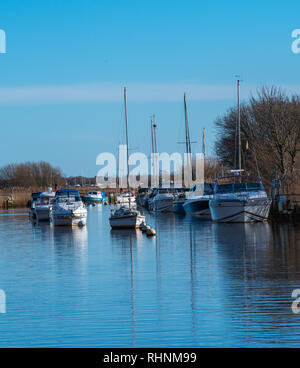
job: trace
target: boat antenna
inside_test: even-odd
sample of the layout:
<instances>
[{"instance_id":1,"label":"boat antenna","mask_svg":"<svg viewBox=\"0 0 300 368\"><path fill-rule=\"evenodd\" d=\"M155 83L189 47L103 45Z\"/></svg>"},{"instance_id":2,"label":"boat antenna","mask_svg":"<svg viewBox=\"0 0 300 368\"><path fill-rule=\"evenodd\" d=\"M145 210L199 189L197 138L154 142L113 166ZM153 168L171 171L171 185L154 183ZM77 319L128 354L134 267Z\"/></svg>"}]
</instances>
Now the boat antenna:
<instances>
[{"instance_id":1,"label":"boat antenna","mask_svg":"<svg viewBox=\"0 0 300 368\"><path fill-rule=\"evenodd\" d=\"M129 155L128 138L128 126L127 109L127 102L126 91L126 87L124 87L124 98L125 116L126 134L126 138L127 156L127 187L129 195L129 209L131 205L130 195L129 180Z\"/></svg>"}]
</instances>

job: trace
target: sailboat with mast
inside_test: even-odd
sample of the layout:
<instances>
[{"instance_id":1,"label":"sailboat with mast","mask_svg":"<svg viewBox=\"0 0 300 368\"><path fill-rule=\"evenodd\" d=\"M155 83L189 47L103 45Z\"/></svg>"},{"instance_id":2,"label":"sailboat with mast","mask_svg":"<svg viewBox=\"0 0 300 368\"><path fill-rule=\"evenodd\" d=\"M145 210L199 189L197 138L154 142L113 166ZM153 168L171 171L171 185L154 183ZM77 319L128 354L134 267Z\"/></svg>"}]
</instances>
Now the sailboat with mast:
<instances>
[{"instance_id":1,"label":"sailboat with mast","mask_svg":"<svg viewBox=\"0 0 300 368\"><path fill-rule=\"evenodd\" d=\"M212 220L218 222L255 222L267 220L272 202L271 198L267 196L260 177L251 175L246 175L241 167L241 131L240 127L241 123L240 104L240 79L237 83L238 109L238 115L236 131L237 132L238 158L238 164L236 170L230 170L230 175L222 177L216 179L213 197L209 203Z\"/></svg>"},{"instance_id":2,"label":"sailboat with mast","mask_svg":"<svg viewBox=\"0 0 300 368\"><path fill-rule=\"evenodd\" d=\"M110 225L112 229L123 229L138 228L142 222L145 222L145 216L142 216L140 212L131 206L131 197L129 194L128 202L128 206L121 206L120 208L113 210L109 219ZM125 115L126 137L127 162L127 187L128 193L130 193L129 176L129 159L128 136L128 127L127 108L127 104L126 87L124 87L124 97Z\"/></svg>"},{"instance_id":3,"label":"sailboat with mast","mask_svg":"<svg viewBox=\"0 0 300 368\"><path fill-rule=\"evenodd\" d=\"M184 93L184 107L185 127L185 138L186 152L188 156L188 160L190 160L191 156L191 143L190 138L188 121L187 110L186 97L186 93ZM173 211L176 213L185 213L184 206L185 201L186 203L186 190L183 190L178 192L178 193L175 197L173 204ZM191 165L189 169L193 169L190 161L188 161L188 165ZM178 142L181 143L185 143L183 142Z\"/></svg>"}]
</instances>

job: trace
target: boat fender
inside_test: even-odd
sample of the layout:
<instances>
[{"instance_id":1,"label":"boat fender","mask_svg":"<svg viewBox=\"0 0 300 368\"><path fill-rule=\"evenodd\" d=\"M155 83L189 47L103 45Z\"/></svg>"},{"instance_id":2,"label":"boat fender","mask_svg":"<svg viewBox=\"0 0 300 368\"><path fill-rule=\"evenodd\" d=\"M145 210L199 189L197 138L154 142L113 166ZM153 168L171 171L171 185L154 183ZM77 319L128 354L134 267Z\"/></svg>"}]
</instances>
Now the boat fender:
<instances>
[{"instance_id":1,"label":"boat fender","mask_svg":"<svg viewBox=\"0 0 300 368\"><path fill-rule=\"evenodd\" d=\"M147 229L147 233L146 231L147 236L155 236L156 235L156 231L154 229L151 228Z\"/></svg>"}]
</instances>

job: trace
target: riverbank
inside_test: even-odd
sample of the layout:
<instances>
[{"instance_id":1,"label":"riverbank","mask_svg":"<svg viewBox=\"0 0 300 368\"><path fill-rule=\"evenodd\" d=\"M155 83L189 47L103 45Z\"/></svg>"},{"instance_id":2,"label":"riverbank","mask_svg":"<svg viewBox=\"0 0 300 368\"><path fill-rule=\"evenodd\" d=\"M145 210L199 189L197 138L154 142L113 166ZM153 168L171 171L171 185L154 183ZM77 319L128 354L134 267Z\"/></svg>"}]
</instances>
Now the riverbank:
<instances>
[{"instance_id":1,"label":"riverbank","mask_svg":"<svg viewBox=\"0 0 300 368\"><path fill-rule=\"evenodd\" d=\"M0 190L0 208L19 208L30 207L31 201L31 194L34 192L41 192L49 190L43 187L38 188L34 188L13 188L9 190ZM92 186L86 186L82 187L67 187L70 189L77 189L79 192L82 198L90 191L100 190L99 188ZM116 188L112 188L108 189L101 189L102 192L103 190L109 199L112 199L110 198L121 191Z\"/></svg>"},{"instance_id":2,"label":"riverbank","mask_svg":"<svg viewBox=\"0 0 300 368\"><path fill-rule=\"evenodd\" d=\"M15 208L27 207L30 205L32 189L21 189L19 190L12 190L6 191L4 190L0 191L0 207L3 208L8 208L17 207Z\"/></svg>"}]
</instances>

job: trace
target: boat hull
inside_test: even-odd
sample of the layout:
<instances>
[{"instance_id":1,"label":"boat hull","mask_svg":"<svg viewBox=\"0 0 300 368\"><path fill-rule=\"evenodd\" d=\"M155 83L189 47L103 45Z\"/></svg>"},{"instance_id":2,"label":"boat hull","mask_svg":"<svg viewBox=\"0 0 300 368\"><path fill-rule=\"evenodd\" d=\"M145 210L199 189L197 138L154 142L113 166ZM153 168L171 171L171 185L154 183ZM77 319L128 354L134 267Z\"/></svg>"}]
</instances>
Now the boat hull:
<instances>
[{"instance_id":1,"label":"boat hull","mask_svg":"<svg viewBox=\"0 0 300 368\"><path fill-rule=\"evenodd\" d=\"M53 224L56 226L85 226L86 224L86 217L79 216L65 215L57 215L52 217Z\"/></svg>"},{"instance_id":2,"label":"boat hull","mask_svg":"<svg viewBox=\"0 0 300 368\"><path fill-rule=\"evenodd\" d=\"M88 197L87 199L85 196L84 201L84 202L88 204L92 204L94 203L99 204L104 202L106 201L102 198L94 198Z\"/></svg>"},{"instance_id":3,"label":"boat hull","mask_svg":"<svg viewBox=\"0 0 300 368\"><path fill-rule=\"evenodd\" d=\"M209 219L211 216L211 214L209 205L209 201L210 200L207 199L203 200L188 200L184 205L184 209L186 213L191 215L198 216Z\"/></svg>"},{"instance_id":4,"label":"boat hull","mask_svg":"<svg viewBox=\"0 0 300 368\"><path fill-rule=\"evenodd\" d=\"M137 215L139 216L128 216L116 217L112 217L109 219L110 225L112 229L124 229L137 228L142 224L140 223L145 222L145 216Z\"/></svg>"},{"instance_id":5,"label":"boat hull","mask_svg":"<svg viewBox=\"0 0 300 368\"><path fill-rule=\"evenodd\" d=\"M173 212L177 213L181 213L184 214L185 212L184 208L182 203L174 203L173 206Z\"/></svg>"},{"instance_id":6,"label":"boat hull","mask_svg":"<svg viewBox=\"0 0 300 368\"><path fill-rule=\"evenodd\" d=\"M152 210L158 212L173 212L173 198L169 198L171 199L165 199L153 200L152 203Z\"/></svg>"},{"instance_id":7,"label":"boat hull","mask_svg":"<svg viewBox=\"0 0 300 368\"><path fill-rule=\"evenodd\" d=\"M242 223L251 222L257 222L266 221L268 218L272 200L267 198L265 199L259 199L237 200L227 199L229 200L221 200L215 199L210 201L210 209L212 220L218 222Z\"/></svg>"},{"instance_id":8,"label":"boat hull","mask_svg":"<svg viewBox=\"0 0 300 368\"><path fill-rule=\"evenodd\" d=\"M51 214L51 210L50 208L46 209L40 209L36 208L34 212L35 212L35 218L39 221L49 221L50 219Z\"/></svg>"},{"instance_id":9,"label":"boat hull","mask_svg":"<svg viewBox=\"0 0 300 368\"><path fill-rule=\"evenodd\" d=\"M72 210L60 211L62 210L57 211L53 210L51 218L54 225L59 226L82 226L86 225L87 219L87 213L86 209L82 209L79 211L70 211Z\"/></svg>"}]
</instances>

